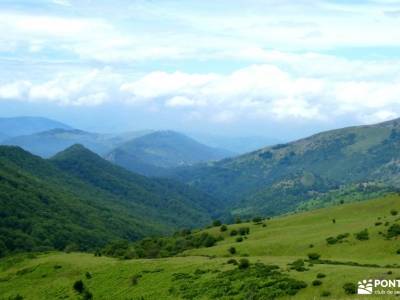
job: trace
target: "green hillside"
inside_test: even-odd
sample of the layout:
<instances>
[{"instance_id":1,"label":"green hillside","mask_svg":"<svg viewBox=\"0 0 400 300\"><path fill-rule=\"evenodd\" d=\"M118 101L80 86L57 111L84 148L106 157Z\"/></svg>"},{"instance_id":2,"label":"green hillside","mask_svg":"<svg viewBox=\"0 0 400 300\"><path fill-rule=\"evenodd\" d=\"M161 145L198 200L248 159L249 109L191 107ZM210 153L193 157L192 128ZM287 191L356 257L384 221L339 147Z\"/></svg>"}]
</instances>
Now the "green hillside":
<instances>
[{"instance_id":1,"label":"green hillside","mask_svg":"<svg viewBox=\"0 0 400 300\"><path fill-rule=\"evenodd\" d=\"M21 251L70 248L84 250L97 248L112 240L119 238L134 240L145 236L169 233L179 228L197 226L209 222L210 216L208 210L213 202L210 198L181 184L166 180L152 180L129 172L108 162L81 146L77 145L66 150L50 160L44 160L17 147L0 146L0 233L0 255Z\"/></svg>"},{"instance_id":2,"label":"green hillside","mask_svg":"<svg viewBox=\"0 0 400 300\"><path fill-rule=\"evenodd\" d=\"M107 159L114 163L134 172L149 176L154 176L163 175L167 169L183 166L192 165L200 162L220 160L231 155L230 151L209 147L198 142L182 134L172 131L157 131L127 142L117 147L106 156Z\"/></svg>"},{"instance_id":3,"label":"green hillside","mask_svg":"<svg viewBox=\"0 0 400 300\"><path fill-rule=\"evenodd\" d=\"M365 197L371 192L383 194L389 190L393 190L400 187L399 165L400 153L400 120L394 120L389 122L368 126L352 127L325 132L300 140L285 144L280 144L237 157L201 166L180 169L173 176L202 190L214 195L224 202L227 209L237 214L250 216L259 214L270 215L275 215L295 210L303 202L316 199L329 201L329 193L354 188L353 184L360 184L358 193Z\"/></svg>"},{"instance_id":4,"label":"green hillside","mask_svg":"<svg viewBox=\"0 0 400 300\"><path fill-rule=\"evenodd\" d=\"M393 279L400 277L399 253L400 247L400 196L390 195L383 198L343 205L253 222L230 225L223 232L219 226L192 234L198 236L206 232L224 238L214 246L189 250L176 257L165 258L120 260L115 258L81 253L51 253L34 256L22 255L0 259L0 295L5 299L19 295L28 299L78 299L80 294L72 287L76 281L82 280L85 289L81 295L89 299L91 293L94 299L275 299L361 299L350 293L357 281L370 278ZM231 236L231 231L248 228L248 234ZM372 296L367 299L390 299L396 297L386 296ZM251 264L247 265L243 259L247 259ZM243 238L241 242L237 241L238 237Z\"/></svg>"}]
</instances>

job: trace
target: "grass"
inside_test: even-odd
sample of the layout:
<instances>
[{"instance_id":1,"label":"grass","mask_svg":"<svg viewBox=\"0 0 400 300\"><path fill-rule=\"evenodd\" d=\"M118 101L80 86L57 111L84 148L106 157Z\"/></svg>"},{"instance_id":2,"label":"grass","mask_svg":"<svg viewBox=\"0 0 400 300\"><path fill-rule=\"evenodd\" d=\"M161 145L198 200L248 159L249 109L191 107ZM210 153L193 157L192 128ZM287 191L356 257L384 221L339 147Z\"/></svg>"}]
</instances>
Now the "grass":
<instances>
[{"instance_id":1,"label":"grass","mask_svg":"<svg viewBox=\"0 0 400 300\"><path fill-rule=\"evenodd\" d=\"M22 254L0 260L0 299L8 299L18 294L27 299L80 299L72 287L75 281L82 280L95 299L181 299L175 294L171 294L170 289L177 286L173 278L175 273L193 273L198 269L223 271L237 267L226 263L230 257L239 261L244 255L252 263L260 262L277 265L292 278L304 281L309 285L294 296L281 299L319 299L324 291L330 291L329 299L357 299L357 296L347 296L341 287L347 282L356 283L360 280L370 278L400 278L400 268L384 266L399 262L400 255L395 253L400 247L400 239L386 240L378 231L386 232L388 226L384 226L385 222L400 223L399 216L392 216L389 212L393 209L400 211L400 197L394 194L383 198L327 208L265 220L266 227L252 223L229 225L227 231L221 232L219 227L207 229L212 234L224 236L224 240L219 242L213 247L188 250L179 257L160 259L132 260L120 260L104 257L98 257L85 253L64 253L56 252L38 255L34 258ZM289 269L288 264L298 259L307 259L308 253L319 253L322 259L344 262L349 261L364 264L376 264L381 267L322 264L314 263L312 267L306 262L307 271L301 272ZM250 233L241 243L236 242L236 236L230 237L230 231L241 227L250 227ZM327 245L326 238L344 233L351 233L343 242L332 245ZM369 233L369 240L363 241L357 240L353 234L366 228ZM319 272L326 275L319 286L312 285ZM207 280L216 275L212 272L202 274L200 280ZM368 299L390 299L390 296L368 296ZM233 256L227 250L235 246L236 252ZM89 279L85 276L87 271L92 275ZM195 299L208 299L206 290L203 298ZM383 223L377 226L378 219Z\"/></svg>"}]
</instances>

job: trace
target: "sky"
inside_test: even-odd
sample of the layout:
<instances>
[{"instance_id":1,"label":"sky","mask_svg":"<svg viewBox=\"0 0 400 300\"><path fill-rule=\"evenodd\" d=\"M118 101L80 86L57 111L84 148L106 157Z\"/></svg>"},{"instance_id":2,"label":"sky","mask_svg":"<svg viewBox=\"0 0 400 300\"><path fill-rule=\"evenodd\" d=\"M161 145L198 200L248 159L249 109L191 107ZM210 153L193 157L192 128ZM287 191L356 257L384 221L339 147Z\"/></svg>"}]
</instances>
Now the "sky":
<instances>
[{"instance_id":1,"label":"sky","mask_svg":"<svg viewBox=\"0 0 400 300\"><path fill-rule=\"evenodd\" d=\"M53 118L86 130L107 132L143 129L172 129L187 132L200 132L235 136L260 135L287 140L301 137L324 130L353 125L374 123L400 117L400 2L389 0L209 0L115 0L111 1L71 0L0 0L0 117L23 115L35 115Z\"/></svg>"}]
</instances>

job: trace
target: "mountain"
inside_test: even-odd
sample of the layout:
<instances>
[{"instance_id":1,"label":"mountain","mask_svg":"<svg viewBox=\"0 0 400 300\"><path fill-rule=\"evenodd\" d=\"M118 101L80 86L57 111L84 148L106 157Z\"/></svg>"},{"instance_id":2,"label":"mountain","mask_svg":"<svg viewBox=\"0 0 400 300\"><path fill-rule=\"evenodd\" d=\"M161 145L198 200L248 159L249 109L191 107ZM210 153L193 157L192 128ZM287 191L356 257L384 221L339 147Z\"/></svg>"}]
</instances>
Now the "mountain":
<instances>
[{"instance_id":1,"label":"mountain","mask_svg":"<svg viewBox=\"0 0 400 300\"><path fill-rule=\"evenodd\" d=\"M8 138L8 136L0 132L0 143Z\"/></svg>"},{"instance_id":2,"label":"mountain","mask_svg":"<svg viewBox=\"0 0 400 300\"><path fill-rule=\"evenodd\" d=\"M82 146L74 145L50 160L46 160L31 154L18 147L0 146L0 248L7 252L25 251L45 249L62 249L69 247L85 250L99 247L112 240L119 239L135 240L141 237L169 233L179 228L197 226L208 223L211 217L208 211L212 209L214 200L184 185L168 180L154 180L131 173L122 168L112 164Z\"/></svg>"},{"instance_id":3,"label":"mountain","mask_svg":"<svg viewBox=\"0 0 400 300\"><path fill-rule=\"evenodd\" d=\"M183 168L175 172L175 178L213 195L221 200L227 209L235 214L250 215L260 214L273 215L295 210L305 202L312 200L327 201L336 201L330 196L341 194L341 191L352 190L356 186L356 193L367 194L371 192L377 193L400 188L400 119L373 125L352 127L325 132L303 139L289 143L264 148L241 156L212 163L188 168Z\"/></svg>"},{"instance_id":4,"label":"mountain","mask_svg":"<svg viewBox=\"0 0 400 300\"><path fill-rule=\"evenodd\" d=\"M71 127L67 125L60 122L45 118L41 117L13 117L11 118L0 118L0 133L1 133L9 137L13 137L23 135L27 135L40 132L58 128L59 129L71 129Z\"/></svg>"},{"instance_id":5,"label":"mountain","mask_svg":"<svg viewBox=\"0 0 400 300\"><path fill-rule=\"evenodd\" d=\"M213 147L224 149L236 154L242 154L253 151L268 146L274 145L283 142L278 139L262 136L232 136L218 135L199 133L192 133L190 135L200 142Z\"/></svg>"},{"instance_id":6,"label":"mountain","mask_svg":"<svg viewBox=\"0 0 400 300\"><path fill-rule=\"evenodd\" d=\"M159 131L134 139L121 145L109 153L106 158L114 163L134 172L149 176L153 176L162 174L168 169L183 166L192 165L201 162L212 161L221 159L231 155L230 151L209 147L198 142L182 134L172 131Z\"/></svg>"},{"instance_id":7,"label":"mountain","mask_svg":"<svg viewBox=\"0 0 400 300\"><path fill-rule=\"evenodd\" d=\"M99 155L103 155L111 151L112 149L128 140L147 134L150 131L140 131L118 134L106 134L92 133L75 129L52 129L52 130L26 135L14 137L3 140L2 144L18 146L32 153L40 156L46 158L50 157L63 150L75 144L81 144Z\"/></svg>"}]
</instances>

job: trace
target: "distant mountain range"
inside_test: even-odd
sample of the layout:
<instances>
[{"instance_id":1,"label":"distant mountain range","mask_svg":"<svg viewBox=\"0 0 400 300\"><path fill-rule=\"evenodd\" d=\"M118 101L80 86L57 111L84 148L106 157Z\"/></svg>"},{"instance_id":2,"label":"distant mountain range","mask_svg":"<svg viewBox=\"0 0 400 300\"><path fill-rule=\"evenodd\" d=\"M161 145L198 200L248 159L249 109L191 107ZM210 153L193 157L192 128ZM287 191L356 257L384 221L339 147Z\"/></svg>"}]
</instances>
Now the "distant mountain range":
<instances>
[{"instance_id":1,"label":"distant mountain range","mask_svg":"<svg viewBox=\"0 0 400 300\"><path fill-rule=\"evenodd\" d=\"M167 169L183 166L188 166L202 162L214 161L231 156L233 154L226 150L210 147L200 143L182 134L172 131L158 131L140 137L127 142L119 146L109 153L106 158L114 163L134 172L150 176L155 176L164 174Z\"/></svg>"},{"instance_id":2,"label":"distant mountain range","mask_svg":"<svg viewBox=\"0 0 400 300\"><path fill-rule=\"evenodd\" d=\"M24 135L28 135L32 134L53 129L64 129L68 130L73 128L63 123L46 118L38 117L13 117L11 118L0 118L0 134L7 137L14 137Z\"/></svg>"},{"instance_id":3,"label":"distant mountain range","mask_svg":"<svg viewBox=\"0 0 400 300\"><path fill-rule=\"evenodd\" d=\"M210 194L219 199L231 213L244 215L275 215L295 210L307 202L339 201L333 195L344 197L350 193L355 194L359 193L370 194L383 192L400 187L400 119L374 125L353 127L324 132L310 137L289 143L264 148L241 156L212 163L177 170L173 176L178 179Z\"/></svg>"},{"instance_id":4,"label":"distant mountain range","mask_svg":"<svg viewBox=\"0 0 400 300\"><path fill-rule=\"evenodd\" d=\"M52 129L47 131L26 135L9 138L2 141L2 144L19 146L32 153L40 156L46 158L50 157L63 150L75 144L81 144L99 155L104 155L119 145L127 141L149 133L150 131L139 131L120 134L106 134L92 133L75 129Z\"/></svg>"},{"instance_id":5,"label":"distant mountain range","mask_svg":"<svg viewBox=\"0 0 400 300\"><path fill-rule=\"evenodd\" d=\"M11 252L24 250L59 249L70 247L81 249L94 249L103 245L109 241L117 239L126 239L133 240L146 236L171 232L179 228L203 225L211 221L211 211L218 207L212 198L187 186L165 179L150 179L130 172L107 161L80 145L75 145L47 160L33 155L17 147L7 146L0 146L0 244Z\"/></svg>"},{"instance_id":6,"label":"distant mountain range","mask_svg":"<svg viewBox=\"0 0 400 300\"><path fill-rule=\"evenodd\" d=\"M282 142L283 141L278 139L262 136L230 136L218 135L202 133L193 133L189 135L191 136L200 142L213 147L219 148L226 149L231 152L237 154L242 154L253 151L257 150L264 147L274 145Z\"/></svg>"}]
</instances>

